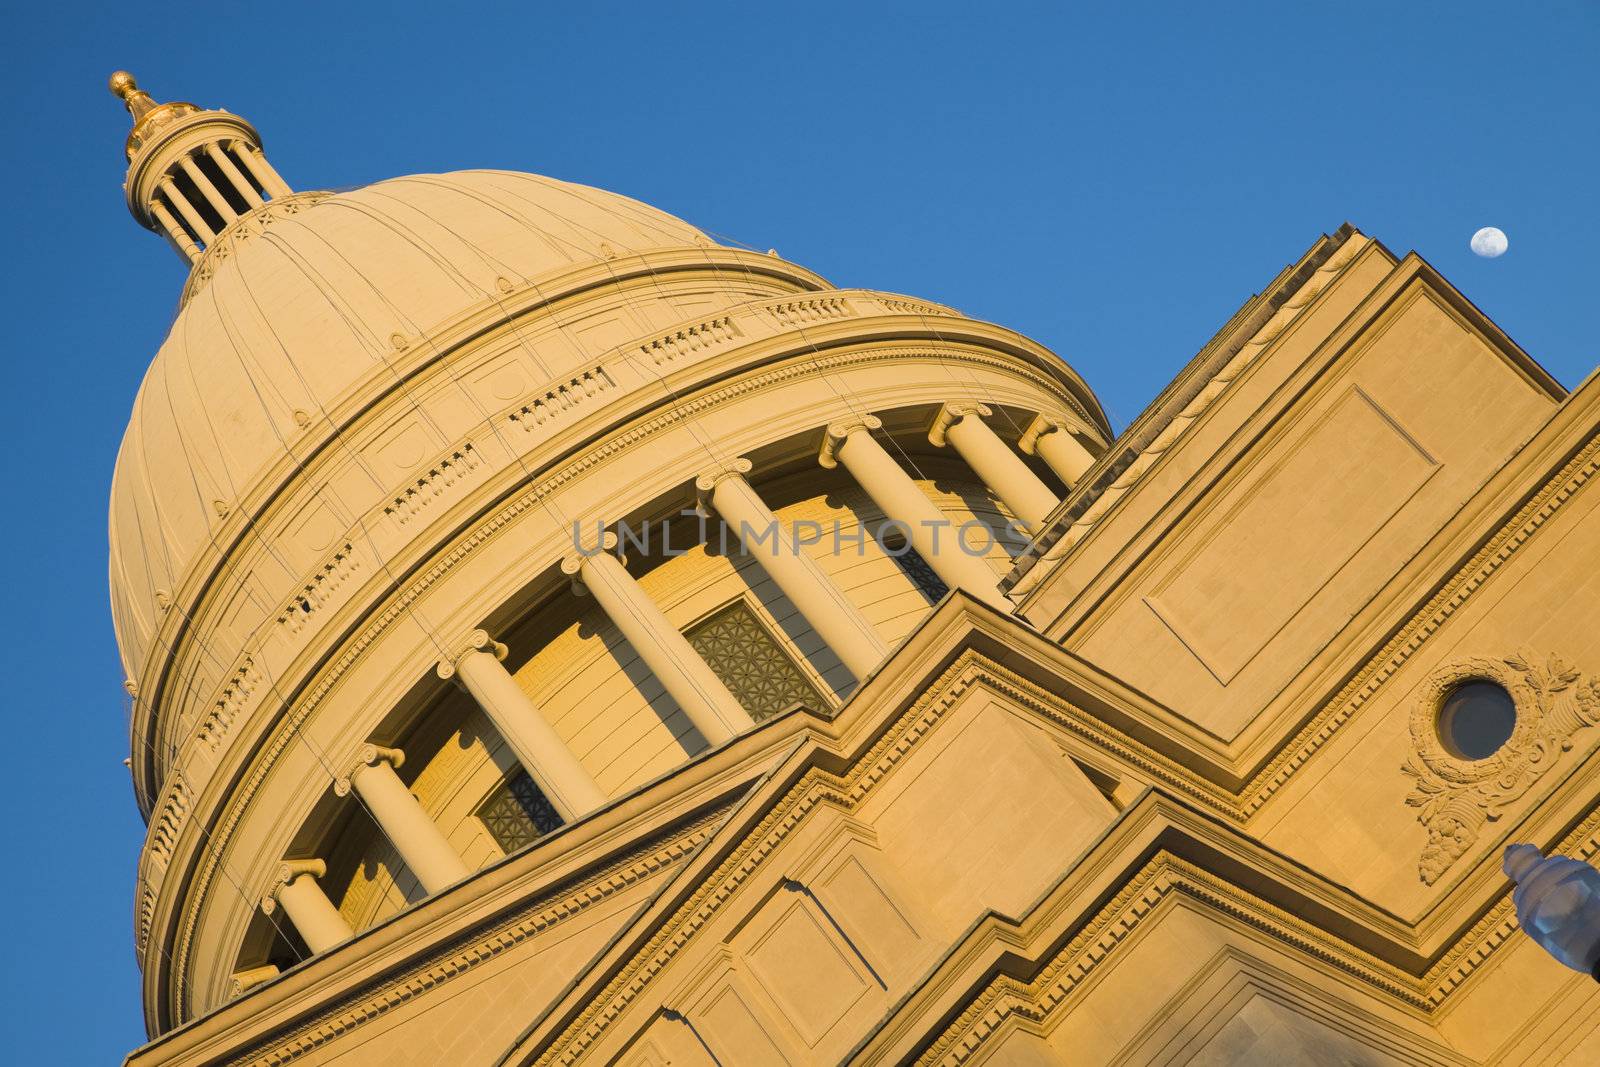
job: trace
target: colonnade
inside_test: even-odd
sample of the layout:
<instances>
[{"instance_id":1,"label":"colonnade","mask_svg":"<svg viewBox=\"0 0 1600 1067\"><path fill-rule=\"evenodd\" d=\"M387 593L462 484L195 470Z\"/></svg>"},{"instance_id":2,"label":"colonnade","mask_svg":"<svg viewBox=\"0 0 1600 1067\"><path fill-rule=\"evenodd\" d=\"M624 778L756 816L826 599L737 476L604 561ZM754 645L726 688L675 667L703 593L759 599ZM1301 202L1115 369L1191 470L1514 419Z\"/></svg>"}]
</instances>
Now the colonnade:
<instances>
[{"instance_id":1,"label":"colonnade","mask_svg":"<svg viewBox=\"0 0 1600 1067\"><path fill-rule=\"evenodd\" d=\"M709 468L695 482L702 509L717 514L859 683L886 657L888 647L861 611L795 539L750 484L751 463L742 459ZM593 545L579 546L559 564L577 593L590 595L711 746L720 745L755 725L750 716L702 657L648 595L615 553L616 536L608 531ZM948 519L876 437L882 421L869 414L827 425L817 460L825 468L843 467L949 588L958 588L1008 614L1011 608L988 561L961 544ZM491 720L526 771L565 821L577 820L606 803L606 794L503 663L508 650L483 630L476 630L435 666L439 678L456 680ZM396 773L405 758L397 749L364 744L334 786L339 796L354 792L428 894L436 893L470 874L460 856ZM928 436L931 444L953 448L1029 532L1038 533L1060 499L986 422L992 409L977 403L949 403L940 408ZM354 934L317 882L327 871L321 859L285 860L262 905L270 913L280 908L311 950L318 954ZM1070 488L1095 460L1062 421L1040 415L1026 429L1018 447L1041 458ZM240 989L259 977L257 968L235 976Z\"/></svg>"},{"instance_id":2,"label":"colonnade","mask_svg":"<svg viewBox=\"0 0 1600 1067\"><path fill-rule=\"evenodd\" d=\"M178 159L178 170L225 227L241 215L240 204L248 211L263 206L267 198L290 196L292 192L258 147L244 140L210 141ZM157 195L149 200L150 215L186 259L193 263L214 240L218 234L175 181L176 172L169 171L156 186ZM220 185L198 163L202 155L214 165L224 184Z\"/></svg>"}]
</instances>

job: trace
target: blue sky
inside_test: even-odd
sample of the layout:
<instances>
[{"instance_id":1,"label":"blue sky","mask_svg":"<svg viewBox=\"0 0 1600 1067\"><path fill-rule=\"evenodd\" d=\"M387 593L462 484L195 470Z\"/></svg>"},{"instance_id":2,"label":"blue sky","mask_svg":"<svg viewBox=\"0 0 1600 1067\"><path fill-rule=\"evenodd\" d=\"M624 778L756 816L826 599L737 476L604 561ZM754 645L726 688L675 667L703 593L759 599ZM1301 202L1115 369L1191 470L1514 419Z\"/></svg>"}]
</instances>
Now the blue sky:
<instances>
[{"instance_id":1,"label":"blue sky","mask_svg":"<svg viewBox=\"0 0 1600 1067\"><path fill-rule=\"evenodd\" d=\"M1016 5L565 6L353 4L194 5L26 6L10 16L1 94L9 380L7 557L15 563L1 626L10 668L0 769L13 797L4 833L12 870L1 882L10 941L1 1014L18 1062L110 1063L143 1039L131 929L133 872L143 833L128 784L126 712L107 608L105 510L113 458L140 376L168 328L185 272L169 248L130 221L120 195L127 116L103 87L110 70L127 66L155 97L231 108L255 122L277 167L296 188L346 187L404 173L484 167L530 170L626 192L736 241L778 251L835 281L930 297L1030 334L1068 359L1098 392L1120 430L1237 307L1317 237L1348 219L1398 252L1417 249L1569 387L1600 361L1595 180L1600 167L1600 5L1546 4L1118 5L1115 10ZM1495 261L1472 256L1467 240L1485 224L1507 232L1511 251Z\"/></svg>"}]
</instances>

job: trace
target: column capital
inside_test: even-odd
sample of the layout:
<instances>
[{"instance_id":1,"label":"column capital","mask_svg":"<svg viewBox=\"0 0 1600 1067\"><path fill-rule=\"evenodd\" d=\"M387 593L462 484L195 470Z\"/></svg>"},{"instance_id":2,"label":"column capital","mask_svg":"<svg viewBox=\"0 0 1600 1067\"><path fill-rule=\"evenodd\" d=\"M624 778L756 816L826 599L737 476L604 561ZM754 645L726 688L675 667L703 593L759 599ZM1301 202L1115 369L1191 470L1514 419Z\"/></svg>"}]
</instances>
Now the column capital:
<instances>
[{"instance_id":1,"label":"column capital","mask_svg":"<svg viewBox=\"0 0 1600 1067\"><path fill-rule=\"evenodd\" d=\"M308 875L314 879L319 879L326 876L327 868L325 861L313 858L284 860L280 865L269 888L263 897L261 905L264 912L270 915L275 911L279 903L279 896L285 887L299 877Z\"/></svg>"},{"instance_id":2,"label":"column capital","mask_svg":"<svg viewBox=\"0 0 1600 1067\"><path fill-rule=\"evenodd\" d=\"M741 457L730 461L711 467L697 477L694 484L697 498L697 508L702 515L710 515L714 509L710 499L717 485L723 481L735 477L743 478L752 472L753 466L750 460Z\"/></svg>"},{"instance_id":3,"label":"column capital","mask_svg":"<svg viewBox=\"0 0 1600 1067\"><path fill-rule=\"evenodd\" d=\"M588 591L583 583L581 573L585 564L597 556L609 553L615 554L619 539L614 531L607 530L603 534L597 547L587 548L579 544L574 544L574 551L565 556L560 565L561 572L570 578L573 593L580 596L587 595ZM575 523L574 530L578 528Z\"/></svg>"},{"instance_id":4,"label":"column capital","mask_svg":"<svg viewBox=\"0 0 1600 1067\"><path fill-rule=\"evenodd\" d=\"M363 768L371 766L382 760L397 770L404 764L404 753L400 750L368 743L361 746L356 753L347 763L347 769L344 774L335 780L334 787L335 794L342 797L348 795L352 788L352 780Z\"/></svg>"},{"instance_id":5,"label":"column capital","mask_svg":"<svg viewBox=\"0 0 1600 1067\"><path fill-rule=\"evenodd\" d=\"M944 447L947 443L949 429L960 419L974 415L982 417L992 416L993 412L989 406L977 401L951 401L942 405L936 414L928 435L929 441L937 447Z\"/></svg>"},{"instance_id":6,"label":"column capital","mask_svg":"<svg viewBox=\"0 0 1600 1067\"><path fill-rule=\"evenodd\" d=\"M752 472L753 466L750 460L741 457L730 461L713 466L697 477L695 483L697 491L702 494L710 493L720 481L737 476L742 477Z\"/></svg>"},{"instance_id":7,"label":"column capital","mask_svg":"<svg viewBox=\"0 0 1600 1067\"><path fill-rule=\"evenodd\" d=\"M508 654L508 647L504 644L494 640L485 629L475 629L453 647L455 648L436 663L436 672L439 678L449 680L455 676L458 670L460 661L471 652L485 652L491 654L498 660L504 661Z\"/></svg>"},{"instance_id":8,"label":"column capital","mask_svg":"<svg viewBox=\"0 0 1600 1067\"><path fill-rule=\"evenodd\" d=\"M831 469L836 467L838 462L838 451L851 434L860 431L874 431L882 428L883 423L878 417L868 414L860 416L851 416L831 423L825 428L819 455L819 464L825 468Z\"/></svg>"},{"instance_id":9,"label":"column capital","mask_svg":"<svg viewBox=\"0 0 1600 1067\"><path fill-rule=\"evenodd\" d=\"M1038 413L1024 430L1017 444L1018 449L1026 454L1032 455L1036 454L1038 440L1046 434L1057 431L1070 432L1070 425L1062 419L1043 413Z\"/></svg>"}]
</instances>

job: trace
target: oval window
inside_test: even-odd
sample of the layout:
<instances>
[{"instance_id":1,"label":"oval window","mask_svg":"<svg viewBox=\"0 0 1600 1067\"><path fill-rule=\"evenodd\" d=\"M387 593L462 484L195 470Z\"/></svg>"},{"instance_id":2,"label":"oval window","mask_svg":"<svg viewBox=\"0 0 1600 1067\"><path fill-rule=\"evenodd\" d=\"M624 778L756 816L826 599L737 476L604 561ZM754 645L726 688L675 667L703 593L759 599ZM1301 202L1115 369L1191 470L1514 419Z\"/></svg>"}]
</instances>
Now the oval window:
<instances>
[{"instance_id":1,"label":"oval window","mask_svg":"<svg viewBox=\"0 0 1600 1067\"><path fill-rule=\"evenodd\" d=\"M1439 737L1446 750L1459 759L1482 760L1496 753L1512 736L1516 718L1515 704L1508 690L1496 683L1484 680L1473 680L1456 686L1446 696L1440 707L1437 723Z\"/></svg>"}]
</instances>

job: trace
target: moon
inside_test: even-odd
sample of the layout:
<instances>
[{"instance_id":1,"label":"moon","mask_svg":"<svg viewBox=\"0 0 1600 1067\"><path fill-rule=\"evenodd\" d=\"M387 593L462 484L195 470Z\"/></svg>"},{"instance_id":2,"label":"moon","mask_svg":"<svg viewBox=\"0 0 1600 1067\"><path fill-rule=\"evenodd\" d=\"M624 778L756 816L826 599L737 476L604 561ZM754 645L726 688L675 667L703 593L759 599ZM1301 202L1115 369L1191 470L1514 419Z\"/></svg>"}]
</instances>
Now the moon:
<instances>
[{"instance_id":1,"label":"moon","mask_svg":"<svg viewBox=\"0 0 1600 1067\"><path fill-rule=\"evenodd\" d=\"M1508 239L1502 230L1492 226L1479 229L1473 235L1470 241L1471 250L1477 255L1484 258L1497 258L1508 250Z\"/></svg>"}]
</instances>

